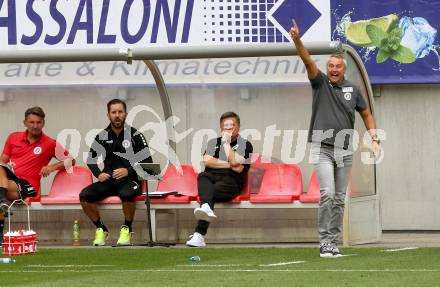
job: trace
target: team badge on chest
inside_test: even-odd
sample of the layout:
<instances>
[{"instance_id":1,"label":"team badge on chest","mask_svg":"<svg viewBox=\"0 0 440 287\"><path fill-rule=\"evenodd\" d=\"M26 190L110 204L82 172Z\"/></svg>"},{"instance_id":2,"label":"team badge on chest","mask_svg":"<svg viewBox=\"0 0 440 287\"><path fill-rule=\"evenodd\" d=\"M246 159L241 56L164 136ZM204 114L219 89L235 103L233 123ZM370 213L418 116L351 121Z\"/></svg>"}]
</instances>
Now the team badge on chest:
<instances>
[{"instance_id":1,"label":"team badge on chest","mask_svg":"<svg viewBox=\"0 0 440 287\"><path fill-rule=\"evenodd\" d=\"M34 154L37 155L41 154L42 150L42 148L40 147L35 147L33 151Z\"/></svg>"},{"instance_id":2,"label":"team badge on chest","mask_svg":"<svg viewBox=\"0 0 440 287\"><path fill-rule=\"evenodd\" d=\"M127 149L128 148L129 148L131 144L129 140L125 140L122 142L122 146Z\"/></svg>"},{"instance_id":3,"label":"team badge on chest","mask_svg":"<svg viewBox=\"0 0 440 287\"><path fill-rule=\"evenodd\" d=\"M342 90L343 94L344 92L344 97L347 101L351 100L353 91L353 87L343 87Z\"/></svg>"}]
</instances>

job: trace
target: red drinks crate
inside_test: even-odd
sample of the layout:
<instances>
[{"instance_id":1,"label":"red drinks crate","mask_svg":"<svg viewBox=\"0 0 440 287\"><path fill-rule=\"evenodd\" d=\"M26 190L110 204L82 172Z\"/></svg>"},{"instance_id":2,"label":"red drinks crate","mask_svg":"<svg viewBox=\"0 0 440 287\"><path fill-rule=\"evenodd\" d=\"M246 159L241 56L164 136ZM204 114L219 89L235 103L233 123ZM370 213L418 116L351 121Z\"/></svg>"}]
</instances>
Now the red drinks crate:
<instances>
[{"instance_id":1,"label":"red drinks crate","mask_svg":"<svg viewBox=\"0 0 440 287\"><path fill-rule=\"evenodd\" d=\"M17 256L36 253L37 249L37 245L36 232L30 229L30 224L29 207L24 201L20 200L16 200L9 206L8 213L8 220L9 230L4 236L3 251L4 255L11 256ZM27 208L28 226L28 230L11 231L10 215L10 211L12 206L17 203L21 203L25 204Z\"/></svg>"},{"instance_id":2,"label":"red drinks crate","mask_svg":"<svg viewBox=\"0 0 440 287\"><path fill-rule=\"evenodd\" d=\"M9 232L4 235L4 239L3 250L4 254L10 256L16 256L28 254L36 252L37 248L36 233L31 230L26 231L20 230L22 231Z\"/></svg>"}]
</instances>

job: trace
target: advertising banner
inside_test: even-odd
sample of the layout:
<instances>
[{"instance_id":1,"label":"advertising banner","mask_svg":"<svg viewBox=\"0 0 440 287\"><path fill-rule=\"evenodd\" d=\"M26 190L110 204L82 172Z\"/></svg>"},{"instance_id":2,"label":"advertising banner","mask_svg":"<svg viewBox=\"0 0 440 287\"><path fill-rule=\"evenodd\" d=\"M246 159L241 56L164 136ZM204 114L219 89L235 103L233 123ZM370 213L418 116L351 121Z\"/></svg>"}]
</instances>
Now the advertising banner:
<instances>
[{"instance_id":1,"label":"advertising banner","mask_svg":"<svg viewBox=\"0 0 440 287\"><path fill-rule=\"evenodd\" d=\"M301 30L303 42L339 40L353 46L363 58L373 84L402 83L440 83L437 31L439 25L440 1L412 0L372 1L338 0L0 0L0 52L6 53L13 50L48 50L61 49L153 47L178 46L193 46L252 43L277 43L290 42L289 31L292 19L296 20Z\"/></svg>"}]
</instances>

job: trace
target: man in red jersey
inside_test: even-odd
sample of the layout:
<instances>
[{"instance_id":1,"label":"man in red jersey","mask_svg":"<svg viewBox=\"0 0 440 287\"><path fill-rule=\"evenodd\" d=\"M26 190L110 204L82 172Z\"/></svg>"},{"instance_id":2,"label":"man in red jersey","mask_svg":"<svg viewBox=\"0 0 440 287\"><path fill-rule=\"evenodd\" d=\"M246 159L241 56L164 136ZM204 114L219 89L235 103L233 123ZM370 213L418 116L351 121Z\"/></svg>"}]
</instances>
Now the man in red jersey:
<instances>
[{"instance_id":1,"label":"man in red jersey","mask_svg":"<svg viewBox=\"0 0 440 287\"><path fill-rule=\"evenodd\" d=\"M52 172L63 169L67 166L71 166L75 163L74 159L70 157L67 151L53 139L42 132L45 122L45 112L39 107L34 107L26 110L24 122L25 131L11 133L7 139L2 153L0 157L0 246L3 241L3 235L4 217L8 209L8 201L36 196L40 188L40 182L41 176L46 177ZM49 163L53 157L58 158L59 162L49 165Z\"/></svg>"}]
</instances>

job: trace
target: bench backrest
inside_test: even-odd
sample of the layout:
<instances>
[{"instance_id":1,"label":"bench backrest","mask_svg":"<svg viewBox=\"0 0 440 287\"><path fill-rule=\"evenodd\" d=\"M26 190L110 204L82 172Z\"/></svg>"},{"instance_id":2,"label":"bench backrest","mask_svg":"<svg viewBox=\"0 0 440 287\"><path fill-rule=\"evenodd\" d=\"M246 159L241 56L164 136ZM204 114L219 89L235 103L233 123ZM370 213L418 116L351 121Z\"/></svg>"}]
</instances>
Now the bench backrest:
<instances>
[{"instance_id":1,"label":"bench backrest","mask_svg":"<svg viewBox=\"0 0 440 287\"><path fill-rule=\"evenodd\" d=\"M310 179L308 186L307 193L302 194L300 197L300 201L303 202L319 202L320 198L320 187L317 175L315 171L314 171Z\"/></svg>"},{"instance_id":2,"label":"bench backrest","mask_svg":"<svg viewBox=\"0 0 440 287\"><path fill-rule=\"evenodd\" d=\"M302 192L302 175L300 170L298 166L293 164L264 164L264 173L259 192L259 194L270 195L292 195L294 200L299 198L299 197Z\"/></svg>"},{"instance_id":3,"label":"bench backrest","mask_svg":"<svg viewBox=\"0 0 440 287\"><path fill-rule=\"evenodd\" d=\"M157 191L176 191L180 194L191 197L196 198L198 194L197 189L197 178L198 174L191 165L182 165L177 167L173 165L169 165L163 176L159 182L157 187Z\"/></svg>"},{"instance_id":4,"label":"bench backrest","mask_svg":"<svg viewBox=\"0 0 440 287\"><path fill-rule=\"evenodd\" d=\"M93 183L93 177L91 171L87 167L83 166L74 166L68 170L62 170L58 172L55 176L50 190L48 195L41 198L41 204L68 204L79 203L79 194L83 188Z\"/></svg>"}]
</instances>

